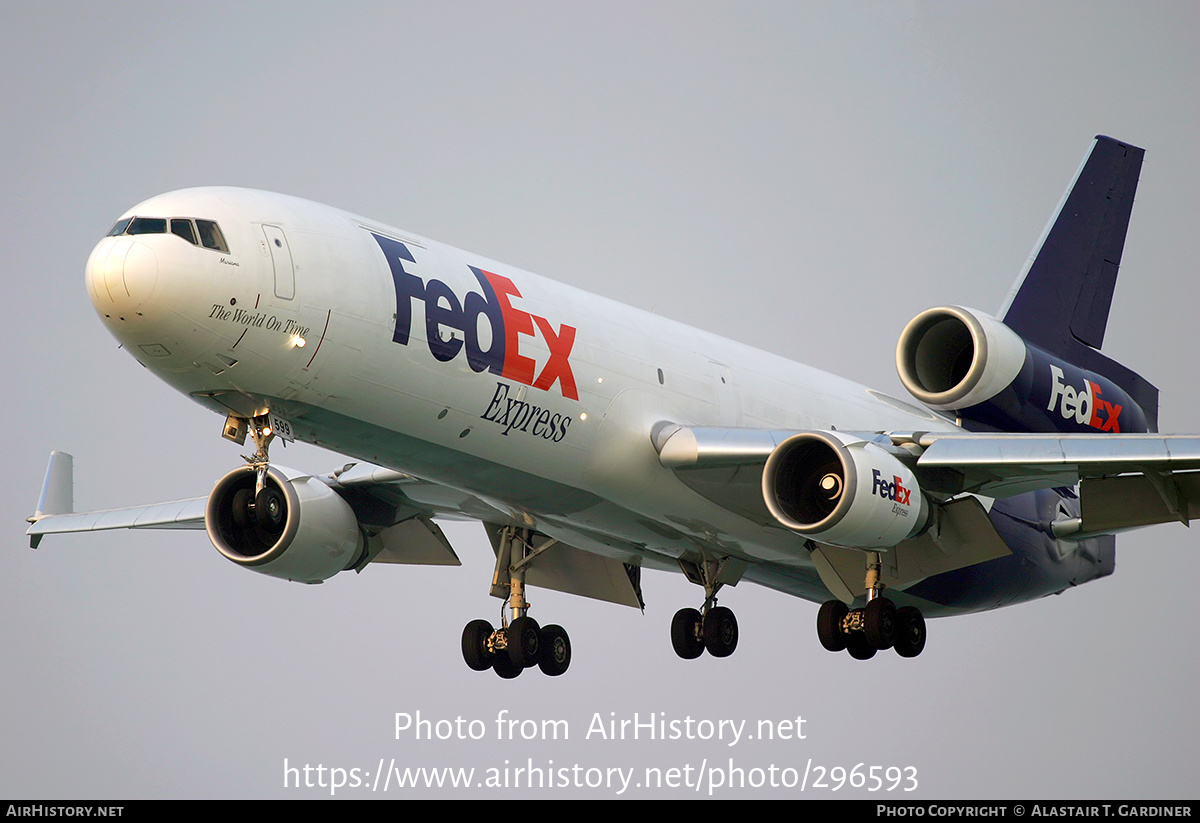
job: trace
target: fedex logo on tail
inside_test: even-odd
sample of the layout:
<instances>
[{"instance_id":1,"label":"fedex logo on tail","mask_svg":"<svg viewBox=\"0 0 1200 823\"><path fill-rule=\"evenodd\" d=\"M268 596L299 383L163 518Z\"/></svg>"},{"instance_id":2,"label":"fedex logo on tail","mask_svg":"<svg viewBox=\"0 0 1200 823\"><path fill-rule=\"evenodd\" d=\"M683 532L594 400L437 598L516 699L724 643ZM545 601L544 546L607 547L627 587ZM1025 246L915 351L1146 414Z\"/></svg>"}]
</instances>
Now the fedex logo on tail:
<instances>
[{"instance_id":1,"label":"fedex logo on tail","mask_svg":"<svg viewBox=\"0 0 1200 823\"><path fill-rule=\"evenodd\" d=\"M412 322L412 302L423 302L427 341L431 355L440 362L449 362L464 352L471 369L479 374L485 371L548 392L557 381L563 397L578 401L578 391L569 359L577 328L561 323L557 329L545 318L524 311L512 305L512 298L521 298L521 293L510 278L469 266L481 289L469 292L461 300L446 283L436 279L425 280L403 268L406 261L415 264L415 260L405 243L372 233L388 261L396 291L396 318L393 342L408 346ZM549 357L539 372L535 359L521 352L524 338L540 337L549 351ZM490 341L481 340L480 325L490 331ZM443 337L443 330L449 330L449 337Z\"/></svg>"},{"instance_id":2,"label":"fedex logo on tail","mask_svg":"<svg viewBox=\"0 0 1200 823\"><path fill-rule=\"evenodd\" d=\"M1079 390L1063 382L1064 374L1061 368L1050 364L1052 381L1047 411L1058 411L1065 420L1073 420L1081 425L1086 425L1099 430L1116 433L1120 433L1119 417L1122 409L1121 405L1107 402L1100 397L1101 389L1097 384L1089 380L1085 380L1085 389Z\"/></svg>"}]
</instances>

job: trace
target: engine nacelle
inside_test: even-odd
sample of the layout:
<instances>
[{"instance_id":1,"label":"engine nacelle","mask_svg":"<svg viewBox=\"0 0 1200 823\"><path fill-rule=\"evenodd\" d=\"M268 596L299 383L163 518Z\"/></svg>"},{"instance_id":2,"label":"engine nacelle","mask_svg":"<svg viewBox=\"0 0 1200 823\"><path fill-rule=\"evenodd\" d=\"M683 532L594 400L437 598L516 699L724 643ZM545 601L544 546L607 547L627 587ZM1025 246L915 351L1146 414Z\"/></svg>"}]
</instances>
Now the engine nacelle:
<instances>
[{"instance_id":1,"label":"engine nacelle","mask_svg":"<svg viewBox=\"0 0 1200 823\"><path fill-rule=\"evenodd\" d=\"M897 345L896 364L900 379L909 392L928 407L941 411L953 410L967 428L1010 431L1141 433L1150 430L1145 412L1123 387L1102 374L1083 368L1027 342L999 320L977 310L960 307L939 307L922 312L905 327ZM1093 352L1095 359L1110 362Z\"/></svg>"},{"instance_id":2,"label":"engine nacelle","mask_svg":"<svg viewBox=\"0 0 1200 823\"><path fill-rule=\"evenodd\" d=\"M218 481L209 497L206 510L206 530L215 547L231 561L257 572L289 580L308 583L320 582L355 564L364 552L365 541L352 509L337 493L319 479L273 465L268 470L264 489L256 495L256 471L250 466L235 469Z\"/></svg>"},{"instance_id":3,"label":"engine nacelle","mask_svg":"<svg viewBox=\"0 0 1200 823\"><path fill-rule=\"evenodd\" d=\"M1026 357L1026 345L1020 337L1000 321L978 310L950 306L929 309L916 316L903 330L896 350L896 363L901 381L911 394L932 409L953 410L971 407L990 399L1012 384L1024 365Z\"/></svg>"},{"instance_id":4,"label":"engine nacelle","mask_svg":"<svg viewBox=\"0 0 1200 823\"><path fill-rule=\"evenodd\" d=\"M776 447L765 464L762 481L764 499L769 510L783 526L823 543L851 548L888 548L927 529L932 511L910 469L874 442L838 432L814 431L793 435Z\"/></svg>"}]
</instances>

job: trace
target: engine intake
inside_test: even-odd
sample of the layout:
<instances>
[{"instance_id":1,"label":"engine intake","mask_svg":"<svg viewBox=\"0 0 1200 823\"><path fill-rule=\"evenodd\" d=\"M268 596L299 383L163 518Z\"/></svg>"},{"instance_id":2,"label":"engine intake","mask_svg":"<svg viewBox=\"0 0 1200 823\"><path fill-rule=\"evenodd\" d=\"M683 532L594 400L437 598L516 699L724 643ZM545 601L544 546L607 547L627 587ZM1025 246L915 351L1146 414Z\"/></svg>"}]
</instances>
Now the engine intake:
<instances>
[{"instance_id":1,"label":"engine intake","mask_svg":"<svg viewBox=\"0 0 1200 823\"><path fill-rule=\"evenodd\" d=\"M838 432L813 431L794 435L776 447L765 464L762 483L765 503L775 518L785 527L827 544L857 548L888 548L927 529L932 513L912 472L896 458L872 441Z\"/></svg>"},{"instance_id":2,"label":"engine intake","mask_svg":"<svg viewBox=\"0 0 1200 823\"><path fill-rule=\"evenodd\" d=\"M1025 363L1026 345L1020 337L1000 321L978 310L952 306L929 309L916 316L901 333L896 352L896 365L902 383L911 394L932 409L953 410L971 407L990 399L1012 384Z\"/></svg>"},{"instance_id":3,"label":"engine intake","mask_svg":"<svg viewBox=\"0 0 1200 823\"><path fill-rule=\"evenodd\" d=\"M250 465L231 471L218 481L209 497L206 509L206 530L215 547L229 560L259 573L304 583L318 583L355 564L363 554L365 542L353 510L337 493L319 479L274 466L269 467L264 488L256 494L256 472Z\"/></svg>"}]
</instances>

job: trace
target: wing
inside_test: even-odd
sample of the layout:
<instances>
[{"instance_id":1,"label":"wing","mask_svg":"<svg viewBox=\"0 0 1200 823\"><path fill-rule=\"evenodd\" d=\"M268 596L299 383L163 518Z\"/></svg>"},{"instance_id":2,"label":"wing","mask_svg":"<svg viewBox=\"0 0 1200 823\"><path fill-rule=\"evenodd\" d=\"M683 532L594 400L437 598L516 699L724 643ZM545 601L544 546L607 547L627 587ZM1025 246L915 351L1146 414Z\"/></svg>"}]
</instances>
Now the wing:
<instances>
[{"instance_id":1,"label":"wing","mask_svg":"<svg viewBox=\"0 0 1200 823\"><path fill-rule=\"evenodd\" d=\"M323 484L347 504L372 549L359 568L367 562L377 562L461 565L459 560L431 517L453 515L451 502L445 499L440 505L431 494L424 494L426 502L416 505L404 490L417 490L421 482L406 475L372 467L357 467L352 464L325 478L314 478L289 469L282 469L281 474L290 483L315 480ZM54 451L51 455L35 515L30 516L28 532L31 546L36 549L45 535L126 529L176 529L205 530L209 495L181 500L75 513L73 497L73 457L68 452Z\"/></svg>"},{"instance_id":2,"label":"wing","mask_svg":"<svg viewBox=\"0 0 1200 823\"><path fill-rule=\"evenodd\" d=\"M222 478L208 496L98 511L75 512L73 498L73 457L57 450L51 456L35 514L29 518L30 545L35 549L46 535L121 529L205 529L220 552L235 562L270 575L312 582L351 567L359 572L369 563L461 565L459 558L435 519L481 521L497 549L496 535L506 527L523 525L510 511L476 495L423 480L401 472L351 462L328 476L316 477L275 465L270 470L289 511L304 509L304 526L284 527L264 545L250 544L234 535L221 509L235 499L233 490L248 470L244 467ZM533 547L541 556L527 579L531 585L636 607L642 603L637 573L619 560L590 553L563 542L535 534ZM312 571L313 562L298 560L306 551L335 558L320 573ZM210 529L207 522L211 505L215 505L217 525ZM342 556L328 550L330 544L347 546Z\"/></svg>"},{"instance_id":3,"label":"wing","mask_svg":"<svg viewBox=\"0 0 1200 823\"><path fill-rule=\"evenodd\" d=\"M903 432L877 433L809 432L680 426L664 421L652 428L651 438L662 464L688 486L711 501L768 527L790 528L809 538L808 546L824 584L839 597L850 593L863 564L858 550L881 551L887 585L904 586L933 574L968 566L1009 553L1002 538L975 495L997 499L1039 489L1080 486L1080 516L1042 524L1058 538L1076 540L1164 522L1187 522L1200 516L1200 437L1151 434L978 434L966 432ZM880 513L899 508L885 499L888 487L915 484L930 509L919 528L869 542L840 540L838 529L851 522L870 526L881 521ZM813 482L841 473L836 489L841 499L834 514L823 508L807 522L802 514L787 516L805 505L777 498L788 493L781 485ZM816 453L812 444L845 444L843 456L835 459L832 449ZM792 445L803 439L808 452ZM854 499L854 476L861 482ZM890 523L868 534L881 534Z\"/></svg>"},{"instance_id":4,"label":"wing","mask_svg":"<svg viewBox=\"0 0 1200 823\"><path fill-rule=\"evenodd\" d=\"M1061 536L1103 534L1160 523L1200 518L1200 436L1149 434L985 434L955 431L860 433L854 436L876 444L912 470L921 488L943 501L965 494L1001 498L1040 489L1081 484L1082 522L1054 530ZM662 422L653 428L652 438L662 464L703 495L725 507L765 520L769 513L762 500L762 468L781 445L802 432L679 426Z\"/></svg>"},{"instance_id":5,"label":"wing","mask_svg":"<svg viewBox=\"0 0 1200 823\"><path fill-rule=\"evenodd\" d=\"M53 451L51 455L35 514L28 519L31 524L26 533L30 536L31 547L36 548L45 535L119 529L158 528L167 529L204 529L204 513L206 496L176 501L115 509L75 513L73 505L73 456L65 452Z\"/></svg>"},{"instance_id":6,"label":"wing","mask_svg":"<svg viewBox=\"0 0 1200 823\"><path fill-rule=\"evenodd\" d=\"M950 491L976 493L999 498L1039 488L1080 483L1081 517L1053 525L1058 537L1079 537L1112 533L1154 524L1176 521L1186 523L1200 516L1200 437L1189 435L1131 434L1126 435L913 433L891 436L892 442L913 444L921 451L916 463L917 471L937 472Z\"/></svg>"}]
</instances>

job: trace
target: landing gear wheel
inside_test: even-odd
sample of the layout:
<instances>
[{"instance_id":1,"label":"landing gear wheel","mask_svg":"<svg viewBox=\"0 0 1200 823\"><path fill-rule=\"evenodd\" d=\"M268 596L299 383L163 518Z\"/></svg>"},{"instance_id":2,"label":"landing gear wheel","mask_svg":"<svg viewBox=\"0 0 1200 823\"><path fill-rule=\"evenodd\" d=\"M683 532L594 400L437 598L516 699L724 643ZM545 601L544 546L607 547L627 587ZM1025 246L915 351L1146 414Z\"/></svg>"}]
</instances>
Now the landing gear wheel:
<instances>
[{"instance_id":1,"label":"landing gear wheel","mask_svg":"<svg viewBox=\"0 0 1200 823\"><path fill-rule=\"evenodd\" d=\"M863 621L864 634L871 647L878 650L885 650L892 647L895 641L896 629L896 610L893 602L880 596L868 602L864 610Z\"/></svg>"},{"instance_id":2,"label":"landing gear wheel","mask_svg":"<svg viewBox=\"0 0 1200 823\"><path fill-rule=\"evenodd\" d=\"M897 632L894 646L895 650L900 657L911 658L918 656L924 648L926 641L926 628L924 619L919 609L910 605L897 610L896 617Z\"/></svg>"},{"instance_id":3,"label":"landing gear wheel","mask_svg":"<svg viewBox=\"0 0 1200 823\"><path fill-rule=\"evenodd\" d=\"M817 633L822 646L830 652L839 652L845 650L847 646L847 636L843 631L842 624L848 613L848 607L839 600L832 600L824 603L820 608L817 619Z\"/></svg>"},{"instance_id":4,"label":"landing gear wheel","mask_svg":"<svg viewBox=\"0 0 1200 823\"><path fill-rule=\"evenodd\" d=\"M876 653L876 649L870 645L870 643L864 634L858 632L854 632L847 636L847 643L846 648L852 658L859 660L867 660L872 658Z\"/></svg>"},{"instance_id":5,"label":"landing gear wheel","mask_svg":"<svg viewBox=\"0 0 1200 823\"><path fill-rule=\"evenodd\" d=\"M680 610L674 615L671 626L671 639L673 648L679 657L685 659L695 659L703 653L705 644L701 636L702 619L699 611L692 608L685 608Z\"/></svg>"},{"instance_id":6,"label":"landing gear wheel","mask_svg":"<svg viewBox=\"0 0 1200 823\"><path fill-rule=\"evenodd\" d=\"M282 529L285 519L286 504L283 496L277 488L265 487L254 497L254 514L257 524L266 529L278 532Z\"/></svg>"},{"instance_id":7,"label":"landing gear wheel","mask_svg":"<svg viewBox=\"0 0 1200 823\"><path fill-rule=\"evenodd\" d=\"M538 664L539 636L539 626L535 620L527 616L517 618L511 622L507 630L507 655L513 664L521 668L527 668Z\"/></svg>"},{"instance_id":8,"label":"landing gear wheel","mask_svg":"<svg viewBox=\"0 0 1200 823\"><path fill-rule=\"evenodd\" d=\"M496 674L504 679L513 679L519 676L524 669L511 661L507 655L502 654L493 655L492 667Z\"/></svg>"},{"instance_id":9,"label":"landing gear wheel","mask_svg":"<svg viewBox=\"0 0 1200 823\"><path fill-rule=\"evenodd\" d=\"M263 531L269 534L278 535L283 531L286 519L286 503L283 494L277 489L268 486L264 488L255 495L254 502L254 517L256 525Z\"/></svg>"},{"instance_id":10,"label":"landing gear wheel","mask_svg":"<svg viewBox=\"0 0 1200 823\"><path fill-rule=\"evenodd\" d=\"M559 625L549 625L540 630L537 664L541 671L548 676L559 676L566 672L570 664L571 658L571 648L569 638L566 631Z\"/></svg>"},{"instance_id":11,"label":"landing gear wheel","mask_svg":"<svg viewBox=\"0 0 1200 823\"><path fill-rule=\"evenodd\" d=\"M703 622L704 646L713 657L727 657L735 651L738 640L738 626L734 614L730 609L723 607L714 607L706 613Z\"/></svg>"},{"instance_id":12,"label":"landing gear wheel","mask_svg":"<svg viewBox=\"0 0 1200 823\"><path fill-rule=\"evenodd\" d=\"M239 490L233 495L231 506L231 514L234 525L241 529L252 526L254 522L253 512L254 508L254 493L252 489L244 488Z\"/></svg>"},{"instance_id":13,"label":"landing gear wheel","mask_svg":"<svg viewBox=\"0 0 1200 823\"><path fill-rule=\"evenodd\" d=\"M476 620L467 624L462 635L462 653L465 661L469 668L476 671L483 671L493 666L495 655L487 649L486 643L493 633L493 628L487 620Z\"/></svg>"}]
</instances>

